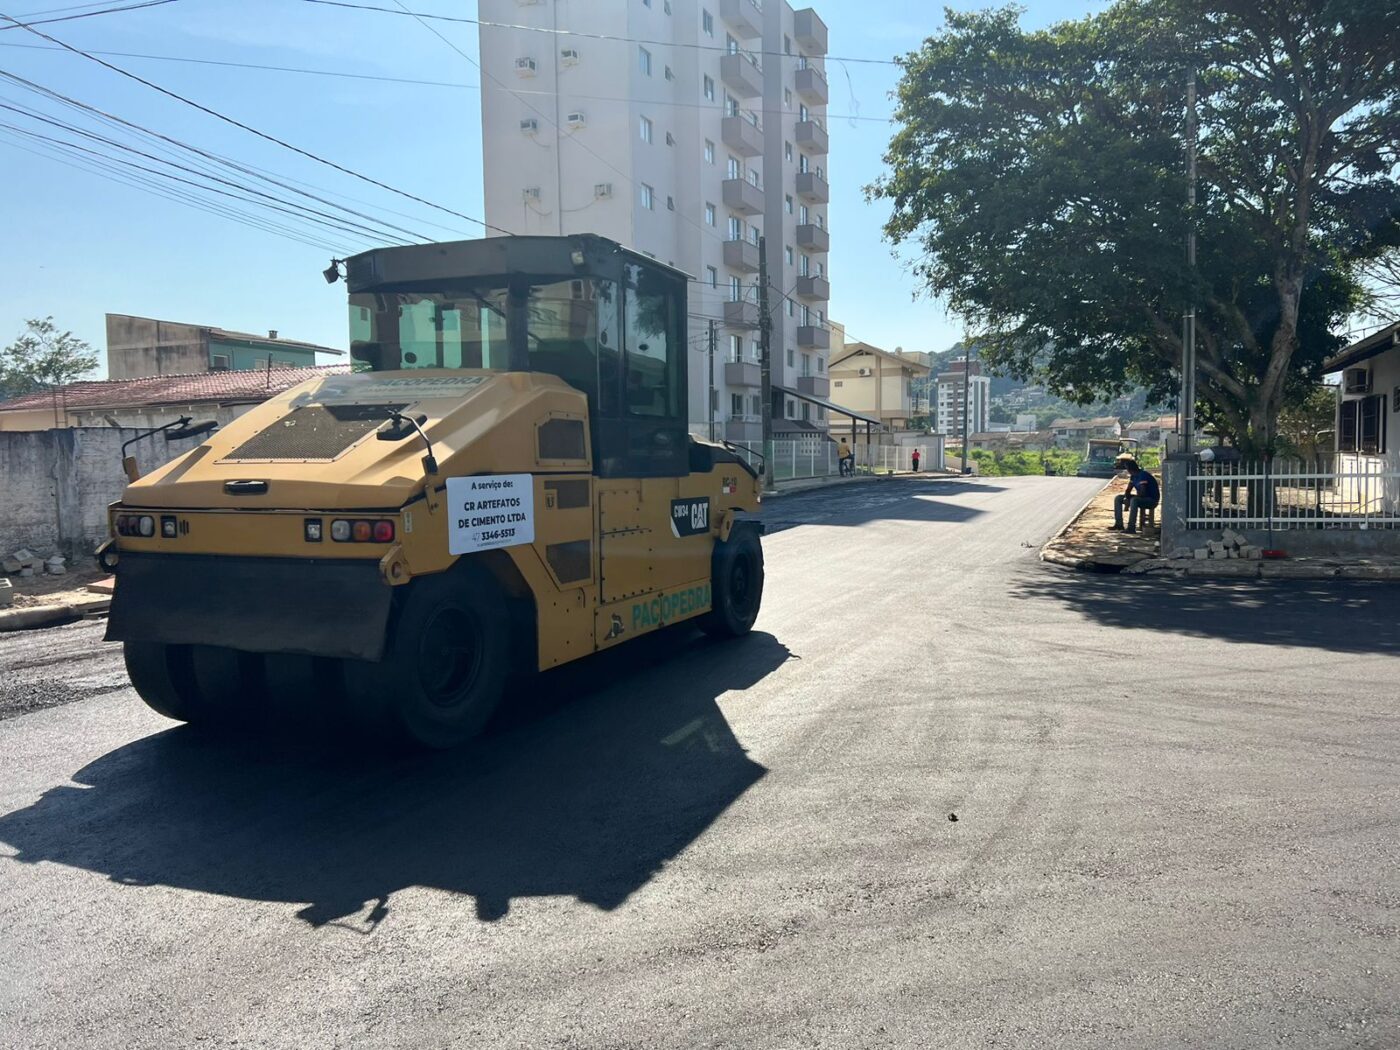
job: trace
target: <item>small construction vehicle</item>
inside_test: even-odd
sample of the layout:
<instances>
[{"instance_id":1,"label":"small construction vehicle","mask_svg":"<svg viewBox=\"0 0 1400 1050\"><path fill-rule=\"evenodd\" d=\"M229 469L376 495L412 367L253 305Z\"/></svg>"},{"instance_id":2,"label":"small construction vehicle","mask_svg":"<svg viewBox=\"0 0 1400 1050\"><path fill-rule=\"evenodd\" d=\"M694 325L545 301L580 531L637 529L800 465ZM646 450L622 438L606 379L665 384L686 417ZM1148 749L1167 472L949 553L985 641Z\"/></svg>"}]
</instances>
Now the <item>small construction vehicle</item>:
<instances>
[{"instance_id":1,"label":"small construction vehicle","mask_svg":"<svg viewBox=\"0 0 1400 1050\"><path fill-rule=\"evenodd\" d=\"M352 372L317 378L282 393L219 430L190 452L132 482L111 510L112 539L99 550L99 562L117 577L107 637L124 643L126 666L139 695L158 712L189 723L260 723L285 703L312 693L347 723L430 747L452 747L478 734L519 672L544 671L685 620L721 637L744 635L758 615L764 579L757 470L735 449L688 434L687 275L598 236L499 238L379 249L343 261L349 295Z\"/></svg>"}]
</instances>

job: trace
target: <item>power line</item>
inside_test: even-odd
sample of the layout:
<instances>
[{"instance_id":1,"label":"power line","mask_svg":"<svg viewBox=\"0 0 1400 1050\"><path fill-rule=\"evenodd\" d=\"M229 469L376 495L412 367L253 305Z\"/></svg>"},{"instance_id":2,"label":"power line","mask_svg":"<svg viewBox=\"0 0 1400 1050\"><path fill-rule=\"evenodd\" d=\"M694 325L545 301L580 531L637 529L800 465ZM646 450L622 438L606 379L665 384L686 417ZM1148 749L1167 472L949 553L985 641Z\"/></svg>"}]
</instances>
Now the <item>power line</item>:
<instances>
[{"instance_id":1,"label":"power line","mask_svg":"<svg viewBox=\"0 0 1400 1050\"><path fill-rule=\"evenodd\" d=\"M294 66L239 62L191 57L93 49L89 52L95 55L288 73L346 79L473 91L482 91L481 85L455 82L359 73ZM725 109L724 105L673 101L647 100L645 106L720 111ZM894 123L894 118L832 113L828 112L825 119L829 123L835 121L855 121L888 124ZM626 97L590 95L567 92L568 97L588 101L631 103L635 100ZM0 46L51 51L65 50L60 48L14 42L0 42ZM517 95L554 96L557 92L540 90L512 89Z\"/></svg>"},{"instance_id":2,"label":"power line","mask_svg":"<svg viewBox=\"0 0 1400 1050\"><path fill-rule=\"evenodd\" d=\"M91 150L68 141L52 139L8 124L1 125L16 131L59 144L73 150L92 154L115 163L133 167L153 175L189 185L205 191L227 196L335 229L343 233L361 235L377 240L403 241L382 230L360 224L320 210L306 207L235 181L202 172L187 165L164 159L106 137L23 108L0 101L0 109L8 110L66 131L178 170L201 177L262 200L253 200L143 166L110 154Z\"/></svg>"},{"instance_id":3,"label":"power line","mask_svg":"<svg viewBox=\"0 0 1400 1050\"><path fill-rule=\"evenodd\" d=\"M340 8L406 16L421 19L542 33L554 36L563 36L670 47L729 53L727 46L634 37L495 22L464 17L410 11L406 7L401 10L341 0L304 0L304 2ZM895 66L901 65L897 60L846 56L821 56L826 61ZM781 58L799 58L803 56L776 51L745 51L750 54Z\"/></svg>"},{"instance_id":4,"label":"power line","mask_svg":"<svg viewBox=\"0 0 1400 1050\"><path fill-rule=\"evenodd\" d=\"M178 188L161 186L149 179L144 179L126 172L115 171L81 157L66 157L61 150L35 143L36 149L12 140L16 137L8 132L0 131L0 136L10 140L10 147L88 173L107 181L137 189L158 197L226 218L236 223L317 249L329 251L338 256L348 254L350 250L343 244L335 244L315 239L313 235L277 226L268 221L226 205L203 200Z\"/></svg>"},{"instance_id":5,"label":"power line","mask_svg":"<svg viewBox=\"0 0 1400 1050\"><path fill-rule=\"evenodd\" d=\"M249 125L150 81L49 35L26 24L17 22L9 16L0 14L5 19L52 43L168 97L226 123L313 161L397 195L500 233L510 235L510 231L396 187L330 160Z\"/></svg>"},{"instance_id":6,"label":"power line","mask_svg":"<svg viewBox=\"0 0 1400 1050\"><path fill-rule=\"evenodd\" d=\"M23 23L9 16L4 16L16 24L8 26L0 26L0 32L21 28L29 28L33 26L65 22L108 14L121 13L160 6L176 2L178 0L145 0L143 2L117 7L112 7L80 14L75 14ZM59 10L72 10L70 9L55 9Z\"/></svg>"}]
</instances>

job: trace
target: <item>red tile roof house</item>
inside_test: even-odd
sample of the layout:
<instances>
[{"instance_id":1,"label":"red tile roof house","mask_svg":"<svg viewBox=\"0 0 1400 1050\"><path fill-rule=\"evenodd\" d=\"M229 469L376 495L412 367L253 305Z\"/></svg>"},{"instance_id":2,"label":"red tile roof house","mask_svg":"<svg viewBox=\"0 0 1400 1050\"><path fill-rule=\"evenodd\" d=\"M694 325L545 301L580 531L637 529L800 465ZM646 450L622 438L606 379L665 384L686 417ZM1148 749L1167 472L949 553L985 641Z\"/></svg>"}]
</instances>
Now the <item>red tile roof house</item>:
<instances>
[{"instance_id":1,"label":"red tile roof house","mask_svg":"<svg viewBox=\"0 0 1400 1050\"><path fill-rule=\"evenodd\" d=\"M121 380L78 382L51 391L32 393L0 403L0 431L33 431L79 427L157 427L186 414L225 423L275 395L312 378L349 372L347 365L321 367L291 367L154 376Z\"/></svg>"}]
</instances>

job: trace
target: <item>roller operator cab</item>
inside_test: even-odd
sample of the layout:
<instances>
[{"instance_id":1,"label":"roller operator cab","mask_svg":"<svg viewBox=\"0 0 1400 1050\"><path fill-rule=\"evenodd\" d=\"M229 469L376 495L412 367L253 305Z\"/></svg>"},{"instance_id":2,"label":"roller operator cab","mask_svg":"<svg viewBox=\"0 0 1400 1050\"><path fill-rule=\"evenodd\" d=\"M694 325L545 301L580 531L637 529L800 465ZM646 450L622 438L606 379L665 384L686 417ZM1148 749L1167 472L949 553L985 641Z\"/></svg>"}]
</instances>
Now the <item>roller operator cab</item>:
<instances>
[{"instance_id":1,"label":"roller operator cab","mask_svg":"<svg viewBox=\"0 0 1400 1050\"><path fill-rule=\"evenodd\" d=\"M545 670L687 619L716 635L742 636L757 617L763 584L758 474L728 447L691 438L687 428L687 280L683 274L593 235L562 238L510 237L375 250L346 260L353 369L296 386L239 418L178 459L132 482L112 510L112 537L98 557L117 577L107 638L122 641L136 691L158 712L193 723L255 723L309 696L349 724L434 747L454 746L479 732L519 672Z\"/></svg>"}]
</instances>

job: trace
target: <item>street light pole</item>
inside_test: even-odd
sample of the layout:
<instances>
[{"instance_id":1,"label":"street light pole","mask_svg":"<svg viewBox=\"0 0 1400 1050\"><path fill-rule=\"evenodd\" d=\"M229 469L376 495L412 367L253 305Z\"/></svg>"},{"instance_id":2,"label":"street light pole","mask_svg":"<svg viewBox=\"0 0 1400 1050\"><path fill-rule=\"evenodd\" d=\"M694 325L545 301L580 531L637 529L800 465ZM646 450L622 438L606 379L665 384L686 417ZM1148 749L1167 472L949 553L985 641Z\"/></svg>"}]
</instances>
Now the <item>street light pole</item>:
<instances>
[{"instance_id":1,"label":"street light pole","mask_svg":"<svg viewBox=\"0 0 1400 1050\"><path fill-rule=\"evenodd\" d=\"M1180 451L1188 453L1193 451L1195 423L1196 379L1196 322L1195 291L1193 286L1183 321L1181 412L1182 427ZM1196 201L1197 161L1196 75L1193 67L1188 78L1186 131L1188 160L1188 186L1187 190L1188 216L1187 258L1190 281L1194 284L1196 263L1195 205Z\"/></svg>"}]
</instances>

